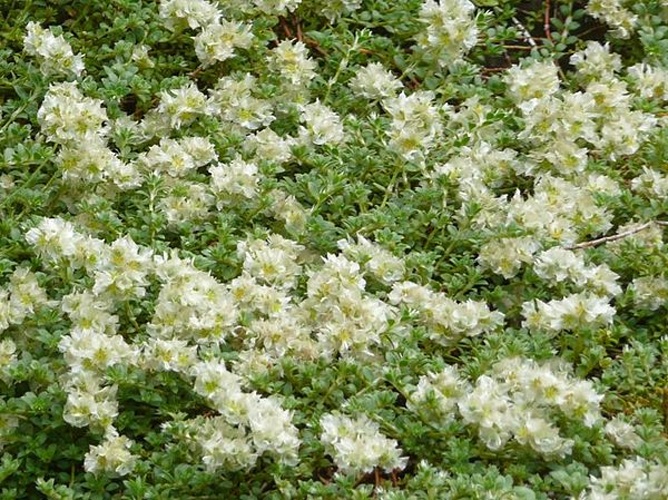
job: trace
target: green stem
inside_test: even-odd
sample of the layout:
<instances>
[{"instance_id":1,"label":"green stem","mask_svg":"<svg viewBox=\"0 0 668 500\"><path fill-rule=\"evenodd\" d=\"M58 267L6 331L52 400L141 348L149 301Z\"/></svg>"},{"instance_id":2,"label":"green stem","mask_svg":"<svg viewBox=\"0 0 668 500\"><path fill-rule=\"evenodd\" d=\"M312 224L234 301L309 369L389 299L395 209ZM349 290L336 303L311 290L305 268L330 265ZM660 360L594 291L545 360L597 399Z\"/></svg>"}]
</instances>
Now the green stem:
<instances>
[{"instance_id":1,"label":"green stem","mask_svg":"<svg viewBox=\"0 0 668 500\"><path fill-rule=\"evenodd\" d=\"M0 202L0 211L11 201L26 188L31 186L35 178L40 174L43 167L49 160L49 158L45 158L39 163L37 168L23 184L12 190L10 194ZM55 176L55 173L47 183L44 189L50 186Z\"/></svg>"}]
</instances>

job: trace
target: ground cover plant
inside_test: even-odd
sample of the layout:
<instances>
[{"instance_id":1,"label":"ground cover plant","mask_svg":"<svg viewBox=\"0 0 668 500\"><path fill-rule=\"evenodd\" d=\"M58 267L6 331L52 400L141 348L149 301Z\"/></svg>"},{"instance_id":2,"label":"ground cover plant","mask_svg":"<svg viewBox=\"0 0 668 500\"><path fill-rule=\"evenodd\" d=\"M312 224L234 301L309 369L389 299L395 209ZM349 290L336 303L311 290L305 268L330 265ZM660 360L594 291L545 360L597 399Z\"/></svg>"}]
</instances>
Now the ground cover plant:
<instances>
[{"instance_id":1,"label":"ground cover plant","mask_svg":"<svg viewBox=\"0 0 668 500\"><path fill-rule=\"evenodd\" d=\"M665 235L668 224L668 3L664 0L517 1L419 0L163 0L0 0L0 498L372 498L665 499L668 491L668 286Z\"/></svg>"}]
</instances>

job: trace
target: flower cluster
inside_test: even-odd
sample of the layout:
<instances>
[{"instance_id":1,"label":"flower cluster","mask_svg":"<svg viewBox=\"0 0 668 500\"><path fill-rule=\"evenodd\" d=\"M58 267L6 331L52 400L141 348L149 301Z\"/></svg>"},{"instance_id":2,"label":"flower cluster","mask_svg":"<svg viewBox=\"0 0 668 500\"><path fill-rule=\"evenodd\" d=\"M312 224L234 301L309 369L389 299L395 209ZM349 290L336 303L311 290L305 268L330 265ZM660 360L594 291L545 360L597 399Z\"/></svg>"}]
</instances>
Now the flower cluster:
<instances>
[{"instance_id":1,"label":"flower cluster","mask_svg":"<svg viewBox=\"0 0 668 500\"><path fill-rule=\"evenodd\" d=\"M403 92L398 96L385 99L381 103L392 119L390 129L386 132L390 140L389 145L391 149L408 161L420 161L424 159L424 152L429 150L434 144L442 130L442 126L438 110L433 104L434 94L430 91L416 91L408 95Z\"/></svg>"},{"instance_id":2,"label":"flower cluster","mask_svg":"<svg viewBox=\"0 0 668 500\"><path fill-rule=\"evenodd\" d=\"M408 405L410 409L438 422L446 423L459 414L465 423L476 426L480 438L488 448L495 450L502 448L511 438L543 455L563 456L571 453L573 441L560 436L558 427L554 423L555 409L570 420L583 421L589 428L602 420L598 406L603 397L596 393L589 381L579 380L569 375L564 366L540 365L531 359L509 358L497 363L490 372L479 377L473 384L462 378L456 366L448 366L440 373L429 373L421 378L411 395Z\"/></svg>"},{"instance_id":3,"label":"flower cluster","mask_svg":"<svg viewBox=\"0 0 668 500\"><path fill-rule=\"evenodd\" d=\"M342 474L355 474L372 472L377 467L387 472L404 469L407 463L407 457L401 456L402 451L397 447L397 442L384 436L380 433L378 424L369 419L366 415L360 415L354 419L338 413L325 414L320 420L322 431L320 440L326 447L327 452L331 454L338 469Z\"/></svg>"},{"instance_id":4,"label":"flower cluster","mask_svg":"<svg viewBox=\"0 0 668 500\"><path fill-rule=\"evenodd\" d=\"M478 31L475 20L472 15L476 7L469 0L439 0L438 4L435 0L426 0L423 4L420 11L420 20L427 25L426 31L419 33L418 40L420 46L433 54L440 65L447 66L461 59L463 55L475 46L478 36Z\"/></svg>"},{"instance_id":5,"label":"flower cluster","mask_svg":"<svg viewBox=\"0 0 668 500\"><path fill-rule=\"evenodd\" d=\"M307 285L307 298L300 304L307 312L308 323L316 333L318 340L318 351L325 357L330 357L336 354L358 356L370 356L372 346L381 344L381 335L388 330L390 321L395 315L395 309L383 301L365 292L366 281L360 271L360 265L342 255L330 255L323 259L323 266L319 270L311 272Z\"/></svg>"},{"instance_id":6,"label":"flower cluster","mask_svg":"<svg viewBox=\"0 0 668 500\"><path fill-rule=\"evenodd\" d=\"M490 239L482 245L478 259L483 268L491 270L508 278L515 276L521 268L522 264L533 262L533 257L543 246L544 241L556 242L566 245L574 244L581 236L576 229L591 234L599 234L608 231L612 226L612 215L596 199L596 193L618 195L619 191L615 183L608 179L595 176L587 176L573 182L549 175L543 175L536 180L533 193L525 198L517 192L509 201L505 196L497 197L482 192L474 200L482 204L482 209L475 217L475 223L490 231ZM497 236L500 228L521 226L529 236L517 236L510 238L501 238ZM551 247L554 243L544 244Z\"/></svg>"},{"instance_id":7,"label":"flower cluster","mask_svg":"<svg viewBox=\"0 0 668 500\"><path fill-rule=\"evenodd\" d=\"M107 134L108 130L104 125L108 120L106 112L102 107L102 100L85 97L73 82L65 82L65 83L51 84L48 91L43 100L37 115L42 132L50 142L67 146L74 146L93 142L97 143Z\"/></svg>"},{"instance_id":8,"label":"flower cluster","mask_svg":"<svg viewBox=\"0 0 668 500\"><path fill-rule=\"evenodd\" d=\"M224 121L238 126L246 130L256 130L269 125L275 118L272 112L272 104L266 100L253 97L253 91L256 87L256 78L247 73L240 77L224 77L220 78L215 88L210 91L210 96L208 100L208 110L211 115L219 117ZM265 128L264 130L272 130Z\"/></svg>"},{"instance_id":9,"label":"flower cluster","mask_svg":"<svg viewBox=\"0 0 668 500\"><path fill-rule=\"evenodd\" d=\"M351 80L350 85L351 89L357 94L367 99L376 100L380 100L395 97L397 91L403 87L400 81L380 63L371 63L357 70L355 77Z\"/></svg>"},{"instance_id":10,"label":"flower cluster","mask_svg":"<svg viewBox=\"0 0 668 500\"><path fill-rule=\"evenodd\" d=\"M37 115L42 131L49 141L61 145L56 162L62 173L63 179L76 182L95 183L108 181L123 190L134 188L140 185L142 181L141 176L135 164L122 161L106 144L106 137L109 133L108 118L100 100L84 97L75 83L67 82L58 84L52 84L42 103Z\"/></svg>"},{"instance_id":11,"label":"flower cluster","mask_svg":"<svg viewBox=\"0 0 668 500\"><path fill-rule=\"evenodd\" d=\"M245 25L244 23L223 19L223 14L216 5L203 0L165 0L160 2L160 15L165 21L165 26L172 30L181 30L187 28L201 31L194 37L195 45L195 52L204 67L212 65L217 61L224 61L235 56L235 48L248 48L252 42L253 36L250 26Z\"/></svg>"},{"instance_id":12,"label":"flower cluster","mask_svg":"<svg viewBox=\"0 0 668 500\"><path fill-rule=\"evenodd\" d=\"M240 48L246 49L250 47L254 37L251 31L250 27L240 22L224 20L208 24L195 38L195 51L197 56L204 66L208 66L218 61L224 61L235 56L235 49Z\"/></svg>"},{"instance_id":13,"label":"flower cluster","mask_svg":"<svg viewBox=\"0 0 668 500\"><path fill-rule=\"evenodd\" d=\"M114 474L121 476L129 474L134 468L137 457L131 454L129 450L133 442L125 436L119 435L112 427L105 435L104 441L100 445L90 446L90 451L86 454L84 462L84 469L88 472L95 474L101 473Z\"/></svg>"},{"instance_id":14,"label":"flower cluster","mask_svg":"<svg viewBox=\"0 0 668 500\"><path fill-rule=\"evenodd\" d=\"M302 0L253 0L253 3L257 9L266 14L272 14L283 15L286 11L293 12L300 5Z\"/></svg>"},{"instance_id":15,"label":"flower cluster","mask_svg":"<svg viewBox=\"0 0 668 500\"><path fill-rule=\"evenodd\" d=\"M282 80L294 91L299 91L311 81L315 78L316 74L315 70L317 66L316 62L309 58L306 45L300 41L283 40L269 52L269 68L279 75Z\"/></svg>"},{"instance_id":16,"label":"flower cluster","mask_svg":"<svg viewBox=\"0 0 668 500\"><path fill-rule=\"evenodd\" d=\"M159 15L164 21L165 27L173 30L182 29L186 26L192 29L199 29L218 21L222 14L215 5L205 0L164 0L160 2L159 11Z\"/></svg>"},{"instance_id":17,"label":"flower cluster","mask_svg":"<svg viewBox=\"0 0 668 500\"><path fill-rule=\"evenodd\" d=\"M181 259L176 252L166 255L155 256L155 272L158 278L163 284L157 299L153 316L147 327L151 336L164 339L181 338L200 344L215 343L224 343L237 319L238 312L233 298L228 286L220 283L209 274L195 268L191 260Z\"/></svg>"},{"instance_id":18,"label":"flower cluster","mask_svg":"<svg viewBox=\"0 0 668 500\"><path fill-rule=\"evenodd\" d=\"M255 163L244 161L241 157L237 157L227 164L218 164L209 168L211 189L216 196L218 208L231 204L240 199L252 199L257 193L260 176L259 169Z\"/></svg>"},{"instance_id":19,"label":"flower cluster","mask_svg":"<svg viewBox=\"0 0 668 500\"><path fill-rule=\"evenodd\" d=\"M30 462L40 492L51 498L75 498L92 491L142 498L193 494L232 497L252 492L289 498L374 495L385 498L420 496L475 498L498 495L529 497L528 487L557 496L663 498L667 444L652 420L663 403L654 390L665 377L668 343L659 312L668 305L663 219L668 189L665 106L668 102L668 72L660 62L667 1L590 0L584 10L558 4L540 13L534 2L505 2L486 14L476 8L494 1L428 0L389 3L354 0L170 0L117 3L111 23L102 1L90 0L87 19L65 6L55 10L35 4L36 19L63 19L78 43L101 42L85 54L88 71L57 28L33 22L7 33L0 70L13 96L0 104L2 165L11 169L0 176L0 386L0 442L8 492L34 488L21 473L21 456L35 456L55 470ZM78 453L84 484L54 485ZM587 13L612 27L623 44L590 29ZM72 428L82 437L67 447L56 446L62 430ZM515 461L539 458L537 466Z\"/></svg>"},{"instance_id":20,"label":"flower cluster","mask_svg":"<svg viewBox=\"0 0 668 500\"><path fill-rule=\"evenodd\" d=\"M638 17L625 7L626 0L589 0L586 7L587 12L593 17L601 20L607 24L613 29L610 33L620 38L624 39L628 38L635 30L638 21Z\"/></svg>"},{"instance_id":21,"label":"flower cluster","mask_svg":"<svg viewBox=\"0 0 668 500\"><path fill-rule=\"evenodd\" d=\"M157 112L168 118L171 127L178 129L193 122L197 117L206 113L206 96L198 90L197 86L192 82L187 85L180 88L163 91L160 94L160 101Z\"/></svg>"},{"instance_id":22,"label":"flower cluster","mask_svg":"<svg viewBox=\"0 0 668 500\"><path fill-rule=\"evenodd\" d=\"M636 94L648 99L656 99L663 102L668 101L668 71L663 68L650 65L646 63L639 63L628 68L627 73L631 80L632 86Z\"/></svg>"},{"instance_id":23,"label":"flower cluster","mask_svg":"<svg viewBox=\"0 0 668 500\"><path fill-rule=\"evenodd\" d=\"M623 460L619 466L601 466L601 477L591 477L588 491L582 493L577 499L582 500L594 500L604 498L617 498L645 500L658 500L665 497L665 493L668 489L668 467L663 464L649 461L638 456Z\"/></svg>"},{"instance_id":24,"label":"flower cluster","mask_svg":"<svg viewBox=\"0 0 668 500\"><path fill-rule=\"evenodd\" d=\"M638 307L652 311L654 311L665 305L668 301L668 279L662 276L646 276L642 277L634 278L629 288L633 295L634 304Z\"/></svg>"},{"instance_id":25,"label":"flower cluster","mask_svg":"<svg viewBox=\"0 0 668 500\"><path fill-rule=\"evenodd\" d=\"M448 297L443 292L435 292L424 286L408 281L395 283L388 297L389 302L396 305L402 305L417 313L420 322L426 325L428 337L436 342L446 345L450 344L463 336L476 336L487 332L491 332L502 326L504 321L504 314L498 311L491 311L486 303L469 299L464 302L458 302Z\"/></svg>"},{"instance_id":26,"label":"flower cluster","mask_svg":"<svg viewBox=\"0 0 668 500\"><path fill-rule=\"evenodd\" d=\"M151 146L147 152L139 155L137 163L147 175L165 175L174 178L184 177L195 169L205 166L217 158L213 145L206 137L183 137L177 140L165 138L161 139L159 144Z\"/></svg>"},{"instance_id":27,"label":"flower cluster","mask_svg":"<svg viewBox=\"0 0 668 500\"><path fill-rule=\"evenodd\" d=\"M617 296L623 291L617 283L618 275L610 270L609 266L605 264L594 266L587 266L582 255L560 247L553 247L534 256L533 263L533 270L539 277L552 284L567 282L571 282L579 288L592 291L600 295Z\"/></svg>"},{"instance_id":28,"label":"flower cluster","mask_svg":"<svg viewBox=\"0 0 668 500\"><path fill-rule=\"evenodd\" d=\"M264 398L254 393L242 392L240 377L228 371L222 363L211 361L202 361L192 366L191 375L195 378L194 387L196 392L209 400L213 408L219 412L221 416L204 419L195 419L190 422L187 438L197 443L202 454L203 461L208 470L215 471L222 467L236 469L251 468L259 457L266 453L273 455L282 463L294 465L298 462L297 453L300 443L296 427L292 423L292 413L283 409L275 397Z\"/></svg>"},{"instance_id":29,"label":"flower cluster","mask_svg":"<svg viewBox=\"0 0 668 500\"><path fill-rule=\"evenodd\" d=\"M256 240L239 243L237 248L240 256L244 259L243 270L260 282L284 289L290 289L294 287L297 279L301 272L301 266L297 263L300 253L305 250L304 246L274 233L265 240Z\"/></svg>"},{"instance_id":30,"label":"flower cluster","mask_svg":"<svg viewBox=\"0 0 668 500\"><path fill-rule=\"evenodd\" d=\"M391 285L404 277L405 271L405 265L402 259L395 256L390 252L360 235L357 235L357 243L352 243L347 240L341 240L337 242L338 246L345 256L363 265L364 270L386 285Z\"/></svg>"},{"instance_id":31,"label":"flower cluster","mask_svg":"<svg viewBox=\"0 0 668 500\"><path fill-rule=\"evenodd\" d=\"M538 300L523 302L522 307L522 314L525 320L522 324L527 328L555 333L565 330L575 331L581 328L595 328L611 324L616 311L614 307L609 304L609 298L599 296L585 292L572 294L562 299L555 299L545 302Z\"/></svg>"},{"instance_id":32,"label":"flower cluster","mask_svg":"<svg viewBox=\"0 0 668 500\"><path fill-rule=\"evenodd\" d=\"M524 130L520 134L520 138L528 140L538 148L533 156L547 159L553 168L561 173L582 172L587 164L587 154L591 151L598 152L614 160L623 155L633 154L639 147L643 136L648 134L657 123L657 119L652 115L633 109L631 95L627 92L626 83L616 77L614 71L620 67L615 56L609 53L609 47L591 42L586 49L572 56L572 62L588 80L584 92L559 91L559 82L556 66L550 62L536 62L510 70L506 77L510 94L516 101L525 122ZM582 143L588 143L590 148L583 148Z\"/></svg>"},{"instance_id":33,"label":"flower cluster","mask_svg":"<svg viewBox=\"0 0 668 500\"><path fill-rule=\"evenodd\" d=\"M71 47L62 35L56 36L51 29L44 29L37 23L31 20L26 27L26 34L24 38L24 51L28 54L37 58L40 64L40 71L47 76L63 74L67 76L72 76L79 77L84 70L83 56L80 54L74 54Z\"/></svg>"},{"instance_id":34,"label":"flower cluster","mask_svg":"<svg viewBox=\"0 0 668 500\"><path fill-rule=\"evenodd\" d=\"M330 145L334 146L343 142L345 136L343 126L338 115L329 108L317 101L300 107L301 112L300 117L305 126L299 127L300 142L307 144L319 145Z\"/></svg>"},{"instance_id":35,"label":"flower cluster","mask_svg":"<svg viewBox=\"0 0 668 500\"><path fill-rule=\"evenodd\" d=\"M331 22L360 8L362 4L362 0L332 0L323 5L322 14Z\"/></svg>"},{"instance_id":36,"label":"flower cluster","mask_svg":"<svg viewBox=\"0 0 668 500\"><path fill-rule=\"evenodd\" d=\"M117 385L108 385L105 373L107 368L117 365L133 365L137 361L138 350L117 333L119 320L114 312L119 302L144 295L147 275L151 268L152 257L150 252L139 247L128 237L121 238L109 245L100 240L80 234L72 224L59 219L44 219L26 234L26 239L53 266L68 266L72 269L83 268L95 281L90 291L74 291L63 297L59 308L70 318L71 330L59 340L58 346L68 367L68 372L63 379L63 387L68 394L63 414L64 420L74 426L81 427L91 425L104 430L111 436L100 448L92 449L90 457L98 457L90 463L91 470L106 469L92 464L101 461L107 452L116 454L118 446L124 449L126 441L116 434L113 423L118 414ZM108 460L117 473L127 473L127 456L120 452L119 462Z\"/></svg>"},{"instance_id":37,"label":"flower cluster","mask_svg":"<svg viewBox=\"0 0 668 500\"><path fill-rule=\"evenodd\" d=\"M38 308L52 305L52 303L48 298L45 291L39 284L36 275L25 268L18 268L12 274L9 279L9 287L0 289L0 334L11 325L17 325L21 323L30 315L34 314Z\"/></svg>"}]
</instances>

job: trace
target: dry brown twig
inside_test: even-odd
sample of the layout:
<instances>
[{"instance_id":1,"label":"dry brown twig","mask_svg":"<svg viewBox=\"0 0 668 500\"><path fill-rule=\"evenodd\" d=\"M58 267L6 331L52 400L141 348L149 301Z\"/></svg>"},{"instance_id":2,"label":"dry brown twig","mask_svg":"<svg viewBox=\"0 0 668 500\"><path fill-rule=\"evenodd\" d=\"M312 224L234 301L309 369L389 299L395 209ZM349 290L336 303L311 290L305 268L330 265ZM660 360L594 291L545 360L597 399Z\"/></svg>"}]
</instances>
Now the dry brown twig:
<instances>
[{"instance_id":1,"label":"dry brown twig","mask_svg":"<svg viewBox=\"0 0 668 500\"><path fill-rule=\"evenodd\" d=\"M569 246L564 249L571 250L594 247L607 242L619 240L642 231L648 228L654 224L662 226L668 226L668 221L649 221L637 227L614 235L603 237Z\"/></svg>"},{"instance_id":2,"label":"dry brown twig","mask_svg":"<svg viewBox=\"0 0 668 500\"><path fill-rule=\"evenodd\" d=\"M550 29L551 25L550 24L550 16L551 4L550 0L545 0L544 20L544 24L543 26L546 37L552 43L552 39Z\"/></svg>"}]
</instances>

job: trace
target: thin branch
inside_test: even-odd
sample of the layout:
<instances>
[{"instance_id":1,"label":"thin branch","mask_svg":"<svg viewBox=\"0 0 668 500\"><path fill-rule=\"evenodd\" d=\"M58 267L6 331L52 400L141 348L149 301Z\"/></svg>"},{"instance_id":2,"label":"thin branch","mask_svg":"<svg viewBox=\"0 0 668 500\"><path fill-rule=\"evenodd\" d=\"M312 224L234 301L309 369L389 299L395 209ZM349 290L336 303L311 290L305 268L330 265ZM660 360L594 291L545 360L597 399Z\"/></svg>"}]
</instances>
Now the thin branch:
<instances>
[{"instance_id":1,"label":"thin branch","mask_svg":"<svg viewBox=\"0 0 668 500\"><path fill-rule=\"evenodd\" d=\"M509 50L531 50L534 48L530 46L516 45L503 45L503 48Z\"/></svg>"},{"instance_id":2,"label":"thin branch","mask_svg":"<svg viewBox=\"0 0 668 500\"><path fill-rule=\"evenodd\" d=\"M297 33L297 38L299 41L303 41L303 34L300 21L296 16L293 16L293 23L296 27Z\"/></svg>"},{"instance_id":3,"label":"thin branch","mask_svg":"<svg viewBox=\"0 0 668 500\"><path fill-rule=\"evenodd\" d=\"M525 26L515 17L513 17L512 20L519 32L524 38L526 42L533 47L537 47L537 44Z\"/></svg>"},{"instance_id":4,"label":"thin branch","mask_svg":"<svg viewBox=\"0 0 668 500\"><path fill-rule=\"evenodd\" d=\"M571 250L594 247L607 242L619 240L642 231L655 224L663 226L668 226L668 221L649 221L639 226L617 234L596 239L576 244L565 248Z\"/></svg>"},{"instance_id":5,"label":"thin branch","mask_svg":"<svg viewBox=\"0 0 668 500\"><path fill-rule=\"evenodd\" d=\"M289 38L287 39L292 39L293 37L292 32L285 18L281 16L279 19L279 21L283 30L284 34Z\"/></svg>"},{"instance_id":6,"label":"thin branch","mask_svg":"<svg viewBox=\"0 0 668 500\"><path fill-rule=\"evenodd\" d=\"M550 23L550 14L551 4L550 0L545 0L544 21L544 31L547 39L552 43L552 39L550 29L551 28Z\"/></svg>"}]
</instances>

